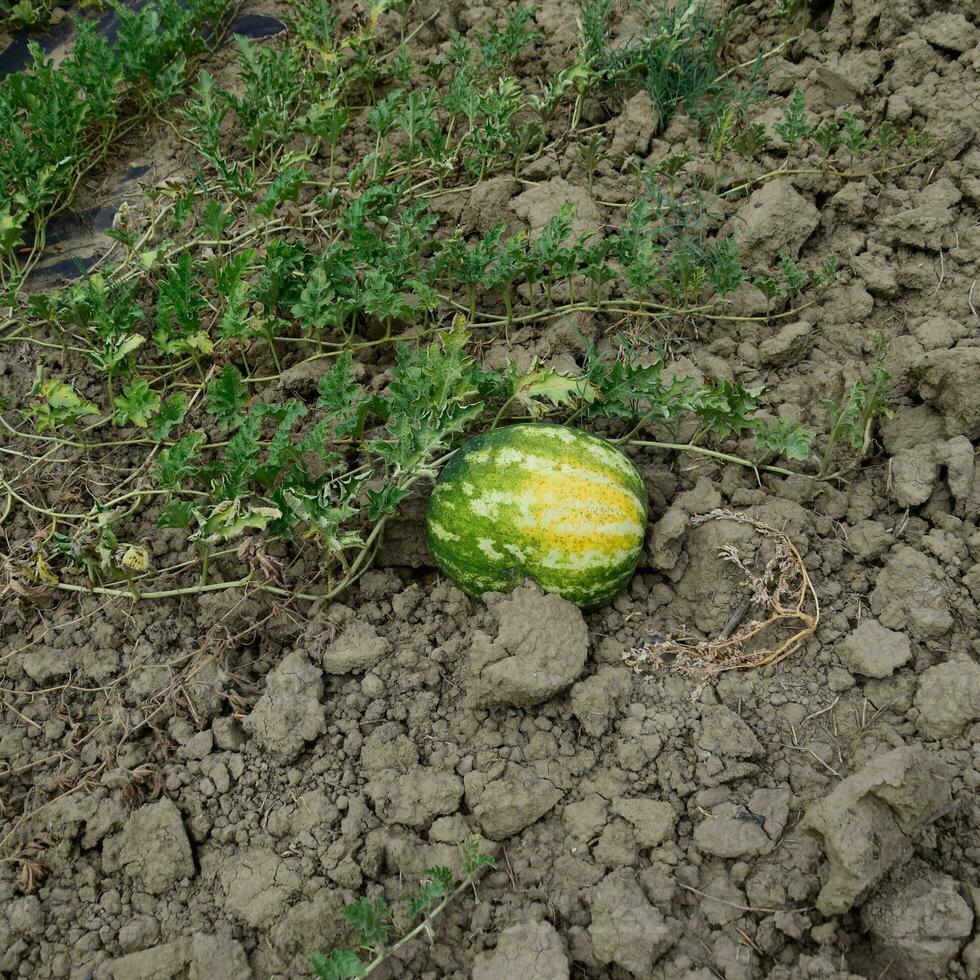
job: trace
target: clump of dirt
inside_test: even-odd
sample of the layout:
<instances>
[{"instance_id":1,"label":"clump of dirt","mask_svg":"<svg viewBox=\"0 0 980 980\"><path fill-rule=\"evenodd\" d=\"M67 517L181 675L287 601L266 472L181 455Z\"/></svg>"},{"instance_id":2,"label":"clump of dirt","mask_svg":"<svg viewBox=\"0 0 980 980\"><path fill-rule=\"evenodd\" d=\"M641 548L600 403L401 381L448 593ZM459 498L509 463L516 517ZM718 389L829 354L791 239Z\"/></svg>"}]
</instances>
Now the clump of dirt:
<instances>
[{"instance_id":1,"label":"clump of dirt","mask_svg":"<svg viewBox=\"0 0 980 980\"><path fill-rule=\"evenodd\" d=\"M817 899L817 907L826 914L841 913L861 904L870 891L892 867L907 860L913 852L912 840L922 829L940 816L950 806L953 769L938 756L904 746L875 758L860 770L840 783L835 790L808 810L801 826L821 835L829 863L828 876Z\"/></svg>"},{"instance_id":2,"label":"clump of dirt","mask_svg":"<svg viewBox=\"0 0 980 980\"><path fill-rule=\"evenodd\" d=\"M474 706L509 705L528 708L546 701L570 687L584 670L589 648L589 633L581 612L573 605L557 596L544 594L535 586L528 584L516 589L508 596L490 596L487 602L497 621L497 633L493 639L481 630L473 636L469 653L469 676L466 695Z\"/></svg>"}]
</instances>

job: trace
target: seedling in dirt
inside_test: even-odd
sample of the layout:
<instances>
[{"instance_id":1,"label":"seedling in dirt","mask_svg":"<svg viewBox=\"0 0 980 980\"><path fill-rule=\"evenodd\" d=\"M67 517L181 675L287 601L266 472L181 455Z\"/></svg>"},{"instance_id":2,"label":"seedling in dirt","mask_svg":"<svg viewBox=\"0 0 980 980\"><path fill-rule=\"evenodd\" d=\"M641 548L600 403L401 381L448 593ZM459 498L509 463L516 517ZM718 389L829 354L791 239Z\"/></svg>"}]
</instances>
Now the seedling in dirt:
<instances>
[{"instance_id":1,"label":"seedling in dirt","mask_svg":"<svg viewBox=\"0 0 980 980\"><path fill-rule=\"evenodd\" d=\"M256 212L267 219L271 218L274 211L285 202L297 203L300 191L307 178L306 170L298 165L286 168L279 173L268 186L263 200L255 208Z\"/></svg>"},{"instance_id":2,"label":"seedling in dirt","mask_svg":"<svg viewBox=\"0 0 980 980\"><path fill-rule=\"evenodd\" d=\"M154 343L162 355L189 355L197 367L199 375L203 377L199 356L211 353L214 345L201 319L209 307L197 277L192 257L186 251L168 269L166 279L160 283L156 311L156 328L153 334Z\"/></svg>"},{"instance_id":3,"label":"seedling in dirt","mask_svg":"<svg viewBox=\"0 0 980 980\"><path fill-rule=\"evenodd\" d=\"M708 138L711 148L712 160L715 166L715 186L717 186L719 177L719 169L726 151L734 143L738 109L737 105L730 105L713 122L709 131Z\"/></svg>"},{"instance_id":4,"label":"seedling in dirt","mask_svg":"<svg viewBox=\"0 0 980 980\"><path fill-rule=\"evenodd\" d=\"M581 0L580 7L580 34L584 43L584 51L588 59L595 61L604 56L608 31L613 9L611 0Z\"/></svg>"},{"instance_id":5,"label":"seedling in dirt","mask_svg":"<svg viewBox=\"0 0 980 980\"><path fill-rule=\"evenodd\" d=\"M493 858L480 850L480 838L471 835L461 843L463 875L459 879L449 868L438 866L425 870L417 893L404 900L409 921L422 920L389 946L389 939L395 927L392 909L383 898L363 898L346 906L341 913L356 932L356 946L334 950L328 958L320 953L312 953L311 960L316 980L349 980L370 975L401 948L423 933L432 941L435 937L435 924L438 917L464 890L472 889L475 900L479 901L476 888L477 880L484 870L496 866Z\"/></svg>"},{"instance_id":6,"label":"seedling in dirt","mask_svg":"<svg viewBox=\"0 0 980 980\"><path fill-rule=\"evenodd\" d=\"M51 15L54 0L11 0L1 0L0 5L0 12L4 12L9 21L10 27L32 27L44 24L48 21Z\"/></svg>"},{"instance_id":7,"label":"seedling in dirt","mask_svg":"<svg viewBox=\"0 0 980 980\"><path fill-rule=\"evenodd\" d=\"M595 173L600 163L606 159L606 151L609 142L600 134L594 133L581 145L580 156L583 168L586 174L589 195L594 197L594 191L593 186Z\"/></svg>"},{"instance_id":8,"label":"seedling in dirt","mask_svg":"<svg viewBox=\"0 0 980 980\"><path fill-rule=\"evenodd\" d=\"M376 138L375 154L378 154L381 141L394 127L404 95L403 89L394 89L378 102L367 112L365 119L368 126L375 134Z\"/></svg>"},{"instance_id":9,"label":"seedling in dirt","mask_svg":"<svg viewBox=\"0 0 980 980\"><path fill-rule=\"evenodd\" d=\"M811 137L814 141L823 151L828 158L832 153L841 143L841 139L839 127L835 123L828 121L823 124L812 131Z\"/></svg>"},{"instance_id":10,"label":"seedling in dirt","mask_svg":"<svg viewBox=\"0 0 980 980\"><path fill-rule=\"evenodd\" d=\"M490 270L493 263L500 256L505 224L499 223L493 227L473 246L467 246L460 235L456 234L448 240L438 254L435 269L438 274L463 285L467 294L470 319L476 314L477 286L493 287L495 277Z\"/></svg>"},{"instance_id":11,"label":"seedling in dirt","mask_svg":"<svg viewBox=\"0 0 980 980\"><path fill-rule=\"evenodd\" d=\"M150 420L149 427L151 436L159 443L169 438L171 431L182 423L187 413L189 406L189 399L184 392L179 392L168 399L161 401L156 415Z\"/></svg>"},{"instance_id":12,"label":"seedling in dirt","mask_svg":"<svg viewBox=\"0 0 980 980\"><path fill-rule=\"evenodd\" d=\"M774 124L774 130L789 147L795 148L812 132L807 120L806 100L801 90L796 90L792 98L784 111L783 121Z\"/></svg>"},{"instance_id":13,"label":"seedling in dirt","mask_svg":"<svg viewBox=\"0 0 980 980\"><path fill-rule=\"evenodd\" d=\"M540 280L544 281L547 306L553 308L553 289L554 283L577 268L577 252L591 235L582 235L570 248L564 245L571 235L571 220L575 210L573 204L564 204L548 222L529 246L524 272L526 278L532 285Z\"/></svg>"},{"instance_id":14,"label":"seedling in dirt","mask_svg":"<svg viewBox=\"0 0 980 980\"><path fill-rule=\"evenodd\" d=\"M745 126L732 142L733 147L744 159L751 162L762 147L772 141L763 123L750 123Z\"/></svg>"},{"instance_id":15,"label":"seedling in dirt","mask_svg":"<svg viewBox=\"0 0 980 980\"><path fill-rule=\"evenodd\" d=\"M300 121L302 131L318 140L325 141L329 149L328 180L334 181L334 162L338 141L350 123L350 110L345 106L335 104L332 99L312 104ZM316 142L308 149L311 156L316 153L318 146Z\"/></svg>"},{"instance_id":16,"label":"seedling in dirt","mask_svg":"<svg viewBox=\"0 0 980 980\"><path fill-rule=\"evenodd\" d=\"M96 274L73 286L55 298L50 313L62 327L71 323L84 331L85 356L106 376L110 403L113 398L113 379L128 373L132 366L133 356L146 340L137 330L144 319L144 314L137 301L135 286L121 287Z\"/></svg>"},{"instance_id":17,"label":"seedling in dirt","mask_svg":"<svg viewBox=\"0 0 980 980\"><path fill-rule=\"evenodd\" d=\"M782 456L789 460L804 461L808 459L815 434L793 418L783 418L772 420L760 419L754 420L752 427L758 448L764 451L764 456L757 462L764 462L770 459Z\"/></svg>"},{"instance_id":18,"label":"seedling in dirt","mask_svg":"<svg viewBox=\"0 0 980 980\"><path fill-rule=\"evenodd\" d=\"M607 13L605 3L588 2L583 5L581 46L598 82L605 86L638 85L648 92L660 115L660 129L666 126L674 112L681 108L703 116L708 124L732 103L732 89L719 79L721 50L725 43L732 17L717 19L697 0L686 3L644 9L647 19L642 32L614 50L607 49L600 21Z\"/></svg>"},{"instance_id":19,"label":"seedling in dirt","mask_svg":"<svg viewBox=\"0 0 980 980\"><path fill-rule=\"evenodd\" d=\"M775 14L787 21L792 21L801 8L805 5L803 0L776 0L774 7Z\"/></svg>"},{"instance_id":20,"label":"seedling in dirt","mask_svg":"<svg viewBox=\"0 0 980 980\"><path fill-rule=\"evenodd\" d=\"M872 144L882 153L886 152L891 146L900 141L900 136L890 121L884 120L875 131L871 139Z\"/></svg>"},{"instance_id":21,"label":"seedling in dirt","mask_svg":"<svg viewBox=\"0 0 980 980\"><path fill-rule=\"evenodd\" d=\"M523 105L523 94L516 78L507 77L499 80L496 85L478 94L471 119L471 128L460 145L473 151L464 157L464 166L467 171L476 175L478 180L483 180L486 175L495 168L508 149L517 131L512 129L511 122Z\"/></svg>"},{"instance_id":22,"label":"seedling in dirt","mask_svg":"<svg viewBox=\"0 0 980 980\"><path fill-rule=\"evenodd\" d=\"M224 427L230 429L237 429L245 422L247 415L248 395L240 373L234 365L229 363L225 365L220 377L210 383L207 388L207 413L215 417L216 421Z\"/></svg>"},{"instance_id":23,"label":"seedling in dirt","mask_svg":"<svg viewBox=\"0 0 980 980\"><path fill-rule=\"evenodd\" d=\"M395 113L394 121L397 127L408 139L408 145L403 154L403 159L410 160L419 152L429 157L431 163L437 163L443 156L447 143L445 139L437 140L437 134L442 134L442 128L436 116L436 93L434 89L429 88L421 92L417 91L409 92ZM437 145L440 152L433 154L432 149Z\"/></svg>"},{"instance_id":24,"label":"seedling in dirt","mask_svg":"<svg viewBox=\"0 0 980 980\"><path fill-rule=\"evenodd\" d=\"M321 330L332 324L337 324L338 298L325 269L318 266L312 270L302 289L298 300L291 308L292 315L312 328Z\"/></svg>"},{"instance_id":25,"label":"seedling in dirt","mask_svg":"<svg viewBox=\"0 0 980 980\"><path fill-rule=\"evenodd\" d=\"M528 98L529 105L538 115L544 125L548 125L555 116L565 94L572 85L571 71L563 70L546 83L542 83L542 89L540 94L534 93Z\"/></svg>"},{"instance_id":26,"label":"seedling in dirt","mask_svg":"<svg viewBox=\"0 0 980 980\"><path fill-rule=\"evenodd\" d=\"M192 432L178 440L173 445L161 450L154 473L157 485L163 489L179 491L184 482L196 477L199 469L195 463L200 459L201 447L206 440L203 432Z\"/></svg>"},{"instance_id":27,"label":"seedling in dirt","mask_svg":"<svg viewBox=\"0 0 980 980\"><path fill-rule=\"evenodd\" d=\"M811 13L810 0L775 0L774 8L776 15L782 19L784 24L783 31L783 46L785 47L789 44L791 32L795 26L801 32L809 26ZM799 24L801 11L803 15L801 25Z\"/></svg>"},{"instance_id":28,"label":"seedling in dirt","mask_svg":"<svg viewBox=\"0 0 980 980\"><path fill-rule=\"evenodd\" d=\"M509 324L513 316L513 292L514 284L520 277L524 266L527 243L525 232L520 232L503 243L489 270L489 288L501 289L502 298L506 313L506 322Z\"/></svg>"},{"instance_id":29,"label":"seedling in dirt","mask_svg":"<svg viewBox=\"0 0 980 980\"><path fill-rule=\"evenodd\" d=\"M718 295L723 295L736 291L747 278L746 274L742 266L737 247L731 238L724 241L708 249L706 254L708 269L706 279Z\"/></svg>"},{"instance_id":30,"label":"seedling in dirt","mask_svg":"<svg viewBox=\"0 0 980 980\"><path fill-rule=\"evenodd\" d=\"M932 136L927 130L919 131L913 128L906 134L906 144L910 149L915 150L931 144L933 140Z\"/></svg>"},{"instance_id":31,"label":"seedling in dirt","mask_svg":"<svg viewBox=\"0 0 980 980\"><path fill-rule=\"evenodd\" d=\"M767 317L770 313L772 301L777 297L789 299L798 295L806 288L811 286L817 288L823 287L835 280L837 272L837 257L833 253L821 269L814 271L801 269L786 251L782 250L779 255L779 278L772 276L765 276L754 278L753 283L767 299Z\"/></svg>"},{"instance_id":32,"label":"seedling in dirt","mask_svg":"<svg viewBox=\"0 0 980 980\"><path fill-rule=\"evenodd\" d=\"M841 139L842 143L853 155L861 153L868 147L869 141L860 122L850 112L844 111L843 116L843 133Z\"/></svg>"},{"instance_id":33,"label":"seedling in dirt","mask_svg":"<svg viewBox=\"0 0 980 980\"><path fill-rule=\"evenodd\" d=\"M230 162L223 153L221 132L223 121L234 103L223 92L215 87L212 76L202 69L192 90L195 99L190 100L178 111L188 125L188 132L201 157L215 170L223 187L242 201L250 198L258 181L254 168L241 161ZM189 211L189 200L186 204L176 203L174 209L174 219L178 228Z\"/></svg>"},{"instance_id":34,"label":"seedling in dirt","mask_svg":"<svg viewBox=\"0 0 980 980\"><path fill-rule=\"evenodd\" d=\"M819 471L819 478L826 478L830 470L834 449L840 443L847 443L856 453L859 461L866 456L870 448L874 425L877 420L891 418L893 414L889 404L891 385L890 374L879 360L873 365L869 377L850 385L841 404L830 399L826 404L831 416L831 428Z\"/></svg>"},{"instance_id":35,"label":"seedling in dirt","mask_svg":"<svg viewBox=\"0 0 980 980\"><path fill-rule=\"evenodd\" d=\"M779 289L780 294L786 297L800 293L807 284L809 280L807 273L799 267L786 251L782 250L779 254L780 266L784 285Z\"/></svg>"},{"instance_id":36,"label":"seedling in dirt","mask_svg":"<svg viewBox=\"0 0 980 980\"><path fill-rule=\"evenodd\" d=\"M539 8L526 3L521 3L509 9L503 27L493 24L487 33L477 36L476 42L481 55L483 71L488 74L504 69L512 71L524 48L541 40L543 36L540 31L528 28Z\"/></svg>"},{"instance_id":37,"label":"seedling in dirt","mask_svg":"<svg viewBox=\"0 0 980 980\"><path fill-rule=\"evenodd\" d=\"M297 130L300 103L306 93L307 80L302 70L298 52L289 46L281 49L267 45L259 46L240 35L236 35L240 56L241 95L221 90L219 97L229 105L244 128L243 137L245 145L252 153L252 162L262 157L273 161L279 159L287 143Z\"/></svg>"}]
</instances>

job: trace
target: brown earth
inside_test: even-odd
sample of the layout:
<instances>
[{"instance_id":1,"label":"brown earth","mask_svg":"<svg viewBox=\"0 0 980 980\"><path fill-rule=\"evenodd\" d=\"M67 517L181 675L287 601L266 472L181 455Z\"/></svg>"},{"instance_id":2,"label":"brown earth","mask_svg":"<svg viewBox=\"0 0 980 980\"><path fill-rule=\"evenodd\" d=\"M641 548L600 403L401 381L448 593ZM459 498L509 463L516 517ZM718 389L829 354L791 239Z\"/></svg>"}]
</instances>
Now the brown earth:
<instances>
[{"instance_id":1,"label":"brown earth","mask_svg":"<svg viewBox=\"0 0 980 980\"><path fill-rule=\"evenodd\" d=\"M459 865L455 843L472 831L490 841L499 867L440 919L435 944L411 943L382 976L430 978L640 978L753 980L980 977L980 478L975 478L975 445L980 433L980 220L980 49L973 5L836 0L770 72L758 117L780 118L785 96L801 86L815 117L849 102L862 120L928 129L947 141L931 161L888 175L847 180L788 175L741 201L718 200L710 220L732 231L760 264L785 247L817 263L836 251L843 274L795 324L712 321L694 342L674 341L680 371L767 385L768 409L827 431L824 402L863 374L874 357L874 332L886 335L897 404L871 456L840 486L752 473L699 458L636 453L652 499L650 545L628 593L589 616L532 586L477 604L436 574L424 549L418 501L409 502L378 563L342 601L308 613L239 594L143 603L93 597L5 604L0 625L0 977L103 979L306 976L309 952L349 941L338 910L355 896L384 893L394 904L431 864ZM724 505L785 529L802 553L823 608L818 634L788 660L756 671L726 674L699 692L688 678L634 675L622 664L624 650L685 624L715 636L740 600L738 582L716 557L738 528L688 525L687 517ZM530 189L498 177L444 203L463 224L539 227L565 199L577 200L584 229L621 221L618 209L594 204L573 157L536 163ZM678 116L658 139L641 101L588 110L609 129L615 153L597 172L595 199L612 203L623 190L616 154L655 160L683 146L711 166L689 120ZM486 355L575 357L578 330L596 337L607 324L578 322L512 332ZM576 35L567 4L545 0L536 18L547 37L525 75L565 65ZM734 27L732 63L748 60L782 31L768 4L751 3ZM452 6L418 37L423 48L496 16L493 8ZM131 531L162 564L187 556L178 532L156 530L151 509ZM15 396L34 372L27 355L0 365L0 394ZM35 530L18 510L3 527L7 547ZM161 132L157 169L178 166ZM761 295L744 290L744 312L757 312Z\"/></svg>"}]
</instances>

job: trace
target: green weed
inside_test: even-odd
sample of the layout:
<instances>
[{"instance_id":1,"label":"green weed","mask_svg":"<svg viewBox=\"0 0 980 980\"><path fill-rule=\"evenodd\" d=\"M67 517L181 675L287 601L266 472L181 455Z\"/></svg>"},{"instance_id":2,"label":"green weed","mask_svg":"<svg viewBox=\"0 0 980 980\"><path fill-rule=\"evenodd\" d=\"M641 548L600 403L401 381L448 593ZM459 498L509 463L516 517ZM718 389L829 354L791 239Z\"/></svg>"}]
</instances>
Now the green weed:
<instances>
[{"instance_id":1,"label":"green weed","mask_svg":"<svg viewBox=\"0 0 980 980\"><path fill-rule=\"evenodd\" d=\"M591 69L596 87L609 88L630 85L646 90L659 113L661 128L665 127L674 113L681 108L711 124L732 103L744 105L753 97L750 90L739 91L721 76L721 51L727 37L733 14L720 19L713 16L705 5L695 0L677 5L637 3L646 21L642 34L632 37L627 44L612 48L608 45L607 31L610 9L609 0L583 0L581 5L582 61Z\"/></svg>"},{"instance_id":2,"label":"green weed","mask_svg":"<svg viewBox=\"0 0 980 980\"><path fill-rule=\"evenodd\" d=\"M438 866L425 871L416 894L405 899L406 911L411 922L420 921L394 942L389 942L394 926L392 909L383 898L364 898L345 906L342 914L355 931L357 945L334 950L328 957L320 953L312 953L311 960L316 980L349 980L370 975L398 950L423 933L433 941L435 921L448 905L463 892L471 889L478 902L476 883L483 870L496 867L493 857L482 851L480 837L470 836L460 844L463 874L459 880L449 868Z\"/></svg>"},{"instance_id":3,"label":"green weed","mask_svg":"<svg viewBox=\"0 0 980 980\"><path fill-rule=\"evenodd\" d=\"M867 378L856 381L847 390L841 403L831 400L826 403L831 423L830 432L820 465L819 475L822 479L830 473L835 448L841 444L847 444L856 453L858 460L863 459L869 451L876 421L893 417L893 412L890 406L891 377L880 360L873 365ZM883 343L879 338L879 348L883 350Z\"/></svg>"}]
</instances>

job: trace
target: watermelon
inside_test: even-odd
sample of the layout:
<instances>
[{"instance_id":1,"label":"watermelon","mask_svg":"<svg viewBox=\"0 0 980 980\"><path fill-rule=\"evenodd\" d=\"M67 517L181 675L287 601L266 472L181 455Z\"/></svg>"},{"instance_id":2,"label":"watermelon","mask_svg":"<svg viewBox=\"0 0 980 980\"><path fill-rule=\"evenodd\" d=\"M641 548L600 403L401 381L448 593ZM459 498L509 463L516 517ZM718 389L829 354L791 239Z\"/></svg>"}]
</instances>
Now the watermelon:
<instances>
[{"instance_id":1,"label":"watermelon","mask_svg":"<svg viewBox=\"0 0 980 980\"><path fill-rule=\"evenodd\" d=\"M629 458L607 441L579 430L555 424L531 423L496 428L471 440L455 453L438 478L428 506L426 526L428 543L439 568L465 591L476 598L489 591L506 591L527 577L585 609L594 609L611 599L627 585L635 569L643 546L647 519L647 498L643 481Z\"/></svg>"}]
</instances>

